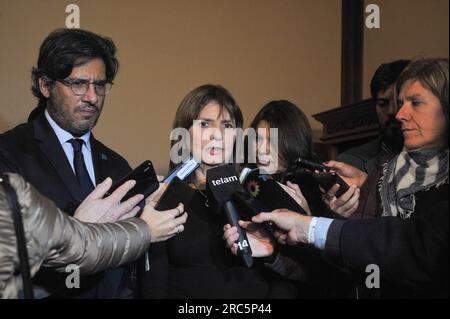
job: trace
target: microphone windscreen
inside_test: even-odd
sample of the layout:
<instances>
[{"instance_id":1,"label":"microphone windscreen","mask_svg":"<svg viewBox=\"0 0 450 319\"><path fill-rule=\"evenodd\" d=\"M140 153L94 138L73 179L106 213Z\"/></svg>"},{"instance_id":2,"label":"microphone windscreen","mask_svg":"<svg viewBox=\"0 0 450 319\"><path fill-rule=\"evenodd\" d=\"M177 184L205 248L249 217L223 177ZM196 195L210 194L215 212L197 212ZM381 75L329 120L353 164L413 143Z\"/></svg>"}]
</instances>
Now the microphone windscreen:
<instances>
[{"instance_id":1,"label":"microphone windscreen","mask_svg":"<svg viewBox=\"0 0 450 319\"><path fill-rule=\"evenodd\" d=\"M212 196L214 201L220 205L226 201L230 200L233 194L236 190L240 188L239 178L236 172L234 165L222 165L208 169L207 174L207 189L208 193Z\"/></svg>"}]
</instances>

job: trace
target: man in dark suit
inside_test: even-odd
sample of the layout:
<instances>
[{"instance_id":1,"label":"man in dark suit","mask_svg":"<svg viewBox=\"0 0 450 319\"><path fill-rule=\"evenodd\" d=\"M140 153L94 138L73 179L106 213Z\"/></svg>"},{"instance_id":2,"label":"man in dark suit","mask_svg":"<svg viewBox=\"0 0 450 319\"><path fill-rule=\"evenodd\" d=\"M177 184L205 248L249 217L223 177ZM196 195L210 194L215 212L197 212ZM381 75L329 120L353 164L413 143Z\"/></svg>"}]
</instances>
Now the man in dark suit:
<instances>
[{"instance_id":1,"label":"man in dark suit","mask_svg":"<svg viewBox=\"0 0 450 319\"><path fill-rule=\"evenodd\" d=\"M41 46L37 66L32 72L32 92L39 99L38 106L31 113L27 123L22 124L0 135L0 167L2 171L16 172L20 174L44 195L54 201L58 207L69 214L73 214L77 206L93 189L96 184L102 182L107 176L116 180L128 173L131 168L125 159L95 139L91 131L97 122L101 113L106 95L110 90L118 68L118 62L115 56L116 48L112 40L87 31L74 29L61 29L53 32L45 39ZM55 296L73 297L106 298L125 297L130 295L129 280L122 267L87 280L84 288L82 279L80 289L73 289L70 293L54 294L58 289L52 285L64 286L64 279L52 273L41 276L46 293ZM84 216L84 221L92 221L89 216Z\"/></svg>"}]
</instances>

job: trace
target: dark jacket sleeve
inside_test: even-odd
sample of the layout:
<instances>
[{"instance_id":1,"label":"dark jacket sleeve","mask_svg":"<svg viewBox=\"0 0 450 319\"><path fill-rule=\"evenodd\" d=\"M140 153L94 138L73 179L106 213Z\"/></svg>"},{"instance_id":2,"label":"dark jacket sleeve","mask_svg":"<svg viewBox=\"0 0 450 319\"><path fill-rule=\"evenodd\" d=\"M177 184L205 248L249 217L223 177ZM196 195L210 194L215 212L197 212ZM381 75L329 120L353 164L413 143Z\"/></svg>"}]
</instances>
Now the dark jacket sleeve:
<instances>
[{"instance_id":1,"label":"dark jacket sleeve","mask_svg":"<svg viewBox=\"0 0 450 319\"><path fill-rule=\"evenodd\" d=\"M6 150L4 150L0 143L0 172L2 172L21 173L17 167L14 163L14 161Z\"/></svg>"},{"instance_id":2,"label":"dark jacket sleeve","mask_svg":"<svg viewBox=\"0 0 450 319\"><path fill-rule=\"evenodd\" d=\"M430 206L426 213L406 221L395 217L386 217L367 220L334 221L329 230L324 255L325 259L339 266L343 267L361 279L367 277L366 268L369 264L376 264L380 270L381 279L397 286L412 290L422 291L430 288L443 286L442 282L446 280L448 289L449 213L448 201L443 201Z\"/></svg>"}]
</instances>

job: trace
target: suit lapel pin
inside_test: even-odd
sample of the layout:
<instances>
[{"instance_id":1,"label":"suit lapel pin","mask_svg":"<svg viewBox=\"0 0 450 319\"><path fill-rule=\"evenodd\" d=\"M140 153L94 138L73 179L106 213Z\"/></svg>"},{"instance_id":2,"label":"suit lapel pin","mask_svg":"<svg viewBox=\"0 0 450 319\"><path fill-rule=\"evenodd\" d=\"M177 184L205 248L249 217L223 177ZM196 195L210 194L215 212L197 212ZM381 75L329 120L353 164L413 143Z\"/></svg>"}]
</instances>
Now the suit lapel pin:
<instances>
[{"instance_id":1,"label":"suit lapel pin","mask_svg":"<svg viewBox=\"0 0 450 319\"><path fill-rule=\"evenodd\" d=\"M103 160L107 160L108 159L107 155L102 153L101 155L101 159Z\"/></svg>"}]
</instances>

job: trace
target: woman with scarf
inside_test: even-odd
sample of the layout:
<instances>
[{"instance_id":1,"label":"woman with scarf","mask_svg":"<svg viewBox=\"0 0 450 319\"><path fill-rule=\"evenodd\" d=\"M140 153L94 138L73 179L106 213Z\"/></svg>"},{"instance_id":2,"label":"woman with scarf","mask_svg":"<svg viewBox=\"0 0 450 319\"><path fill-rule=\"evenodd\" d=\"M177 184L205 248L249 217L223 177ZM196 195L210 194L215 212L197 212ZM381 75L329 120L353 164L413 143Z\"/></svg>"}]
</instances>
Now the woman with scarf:
<instances>
[{"instance_id":1,"label":"woman with scarf","mask_svg":"<svg viewBox=\"0 0 450 319\"><path fill-rule=\"evenodd\" d=\"M396 85L399 110L396 117L401 123L405 142L403 151L386 164L377 183L377 192L375 200L368 203L367 199L362 199L364 214L380 218L340 220L305 216L286 210L280 210L255 216L253 222L258 223L269 221L277 225L281 231L277 238L280 242L295 245L300 243L313 245L322 251L325 259L348 272L382 298L404 297L415 298L449 297L449 253L448 152L448 108L449 74L448 59L421 59L410 64L401 75ZM253 235L250 243L254 254L260 249L258 237L263 238L263 234L248 223L241 223ZM282 258L278 258L272 267L291 277L295 277L295 269L283 263ZM224 233L228 246L235 252L235 228L230 228ZM374 180L368 177L366 183L372 182L372 189Z\"/></svg>"}]
</instances>

